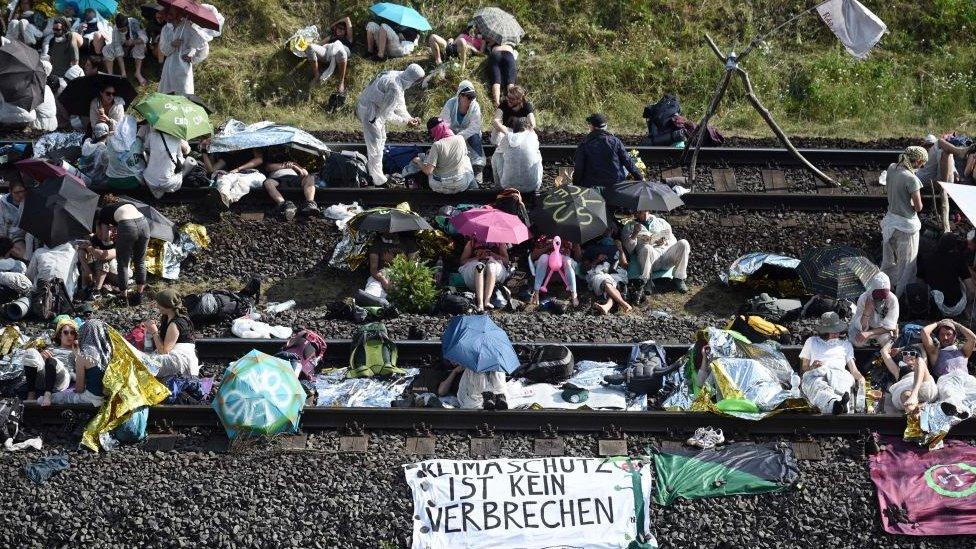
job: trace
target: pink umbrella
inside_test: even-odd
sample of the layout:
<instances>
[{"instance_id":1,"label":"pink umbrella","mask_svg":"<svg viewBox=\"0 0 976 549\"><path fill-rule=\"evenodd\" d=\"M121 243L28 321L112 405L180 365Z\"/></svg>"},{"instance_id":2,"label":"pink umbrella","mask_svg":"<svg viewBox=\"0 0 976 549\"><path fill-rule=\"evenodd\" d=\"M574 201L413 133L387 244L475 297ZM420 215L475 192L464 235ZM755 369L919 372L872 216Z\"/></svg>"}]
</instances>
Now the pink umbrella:
<instances>
[{"instance_id":1,"label":"pink umbrella","mask_svg":"<svg viewBox=\"0 0 976 549\"><path fill-rule=\"evenodd\" d=\"M43 182L45 179L65 177L76 182L82 186L86 186L85 182L76 176L70 173L60 165L56 165L42 159L25 159L15 163L15 165L22 174L29 176L38 182Z\"/></svg>"},{"instance_id":2,"label":"pink umbrella","mask_svg":"<svg viewBox=\"0 0 976 549\"><path fill-rule=\"evenodd\" d=\"M158 3L165 8L173 9L177 13L185 16L192 22L204 28L216 31L220 31L220 25L216 17L213 12L204 7L199 3L193 0L158 0Z\"/></svg>"},{"instance_id":3,"label":"pink umbrella","mask_svg":"<svg viewBox=\"0 0 976 549\"><path fill-rule=\"evenodd\" d=\"M529 238L529 231L523 222L516 216L486 206L486 207L469 210L456 215L450 221L460 234L471 237L480 242L492 244L518 244L525 241Z\"/></svg>"}]
</instances>

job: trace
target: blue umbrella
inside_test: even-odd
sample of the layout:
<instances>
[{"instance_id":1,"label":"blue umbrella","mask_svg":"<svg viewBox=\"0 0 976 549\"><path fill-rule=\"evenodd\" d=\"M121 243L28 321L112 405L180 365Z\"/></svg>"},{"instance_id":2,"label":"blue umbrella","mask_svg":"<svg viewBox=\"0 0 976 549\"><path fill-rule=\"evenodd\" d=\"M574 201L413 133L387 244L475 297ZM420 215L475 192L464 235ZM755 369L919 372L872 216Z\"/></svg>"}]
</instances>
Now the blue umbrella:
<instances>
[{"instance_id":1,"label":"blue umbrella","mask_svg":"<svg viewBox=\"0 0 976 549\"><path fill-rule=\"evenodd\" d=\"M432 27L426 18L414 9L410 7L386 2L374 4L370 9L376 16L404 27L410 28L420 31L430 31Z\"/></svg>"},{"instance_id":2,"label":"blue umbrella","mask_svg":"<svg viewBox=\"0 0 976 549\"><path fill-rule=\"evenodd\" d=\"M55 5L55 9L61 14L67 5L73 4L77 9L76 17L81 18L86 10L90 8L95 10L103 17L107 19L113 17L116 13L118 9L118 4L116 0L58 0Z\"/></svg>"},{"instance_id":3,"label":"blue umbrella","mask_svg":"<svg viewBox=\"0 0 976 549\"><path fill-rule=\"evenodd\" d=\"M486 315L470 315L454 317L445 330L442 340L442 353L444 359L476 372L504 371L509 374L519 367L519 361L508 335Z\"/></svg>"}]
</instances>

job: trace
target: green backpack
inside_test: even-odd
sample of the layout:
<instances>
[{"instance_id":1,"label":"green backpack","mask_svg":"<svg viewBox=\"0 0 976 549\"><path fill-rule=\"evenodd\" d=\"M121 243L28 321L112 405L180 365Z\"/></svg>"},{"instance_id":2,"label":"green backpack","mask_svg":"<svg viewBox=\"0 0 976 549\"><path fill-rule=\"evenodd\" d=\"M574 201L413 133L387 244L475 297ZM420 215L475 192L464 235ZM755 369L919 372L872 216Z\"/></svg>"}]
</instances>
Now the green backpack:
<instances>
[{"instance_id":1,"label":"green backpack","mask_svg":"<svg viewBox=\"0 0 976 549\"><path fill-rule=\"evenodd\" d=\"M355 378L402 374L406 371L396 366L398 356L397 347L390 337L386 325L380 322L375 322L358 327L353 337L347 378Z\"/></svg>"}]
</instances>

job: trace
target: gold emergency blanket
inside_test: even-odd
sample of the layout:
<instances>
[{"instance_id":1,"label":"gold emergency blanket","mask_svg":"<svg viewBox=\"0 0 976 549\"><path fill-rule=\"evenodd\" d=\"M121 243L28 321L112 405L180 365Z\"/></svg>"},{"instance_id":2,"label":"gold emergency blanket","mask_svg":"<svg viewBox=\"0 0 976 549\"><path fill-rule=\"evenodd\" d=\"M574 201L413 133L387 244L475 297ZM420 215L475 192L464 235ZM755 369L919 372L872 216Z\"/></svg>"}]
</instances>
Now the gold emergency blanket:
<instances>
[{"instance_id":1,"label":"gold emergency blanket","mask_svg":"<svg viewBox=\"0 0 976 549\"><path fill-rule=\"evenodd\" d=\"M182 227L175 243L171 243L156 239L150 239L145 258L147 273L169 280L176 280L179 276L181 263L189 255L209 246L210 240L205 227L194 223L188 223Z\"/></svg>"},{"instance_id":2,"label":"gold emergency blanket","mask_svg":"<svg viewBox=\"0 0 976 549\"><path fill-rule=\"evenodd\" d=\"M99 452L99 434L113 430L124 423L135 410L144 406L154 406L170 396L170 391L154 377L139 358L134 350L116 330L109 327L108 331L112 350L112 355L105 372L103 380L104 403L85 429L80 443L95 452Z\"/></svg>"}]
</instances>

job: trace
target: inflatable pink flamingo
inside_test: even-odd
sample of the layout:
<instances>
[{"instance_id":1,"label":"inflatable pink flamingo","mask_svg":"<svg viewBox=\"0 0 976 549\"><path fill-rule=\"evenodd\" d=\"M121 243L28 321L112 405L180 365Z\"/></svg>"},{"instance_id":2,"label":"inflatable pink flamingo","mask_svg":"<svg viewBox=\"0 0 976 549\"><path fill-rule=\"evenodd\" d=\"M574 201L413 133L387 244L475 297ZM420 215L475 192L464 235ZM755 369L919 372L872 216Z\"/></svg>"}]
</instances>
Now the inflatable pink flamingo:
<instances>
[{"instance_id":1,"label":"inflatable pink flamingo","mask_svg":"<svg viewBox=\"0 0 976 549\"><path fill-rule=\"evenodd\" d=\"M540 288L540 292L547 293L547 286L553 274L558 273L562 279L564 284L568 286L566 275L563 269L566 265L563 255L561 253L561 237L555 236L552 242L552 249L549 254L547 266L548 272L543 284Z\"/></svg>"}]
</instances>

